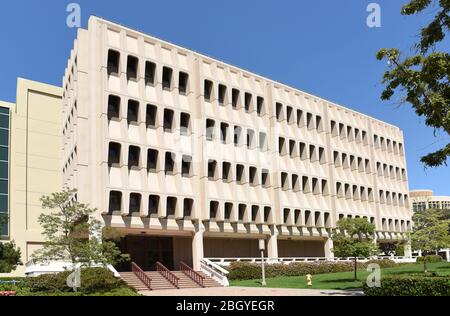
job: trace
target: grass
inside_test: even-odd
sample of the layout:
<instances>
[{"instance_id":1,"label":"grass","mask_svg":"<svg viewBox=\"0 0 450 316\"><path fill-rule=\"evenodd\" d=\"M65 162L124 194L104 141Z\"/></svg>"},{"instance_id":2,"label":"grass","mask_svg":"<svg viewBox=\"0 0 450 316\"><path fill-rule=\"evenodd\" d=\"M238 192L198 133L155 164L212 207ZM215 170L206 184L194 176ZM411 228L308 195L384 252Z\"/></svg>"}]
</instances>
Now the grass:
<instances>
[{"instance_id":1,"label":"grass","mask_svg":"<svg viewBox=\"0 0 450 316\"><path fill-rule=\"evenodd\" d=\"M306 284L306 276L284 277L276 277L266 279L267 287L272 288L321 289L348 290L361 288L362 281L366 279L370 272L363 270L358 270L358 280L354 281L354 272L344 272L325 274L313 275L312 281L313 285L308 287ZM397 267L382 269L381 276L391 275L412 274L423 273L423 264L403 264ZM444 262L440 263L428 263L428 272L435 272L439 275L450 275L450 263ZM231 286L254 287L261 287L261 280L231 280Z\"/></svg>"}]
</instances>

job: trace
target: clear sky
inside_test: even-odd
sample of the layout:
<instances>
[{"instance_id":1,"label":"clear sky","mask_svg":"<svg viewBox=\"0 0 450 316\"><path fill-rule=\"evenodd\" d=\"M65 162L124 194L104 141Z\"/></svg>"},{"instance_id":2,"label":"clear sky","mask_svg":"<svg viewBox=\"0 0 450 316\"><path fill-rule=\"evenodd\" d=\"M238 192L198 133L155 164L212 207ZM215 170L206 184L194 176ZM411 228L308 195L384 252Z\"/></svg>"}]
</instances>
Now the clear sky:
<instances>
[{"instance_id":1,"label":"clear sky","mask_svg":"<svg viewBox=\"0 0 450 316\"><path fill-rule=\"evenodd\" d=\"M442 134L435 138L432 129L425 126L424 120L416 116L409 105L398 106L396 102L382 102L379 97L383 87L380 82L387 65L374 59L377 50L382 47L398 47L408 52L417 39L421 27L433 17L431 12L415 17L404 17L399 14L400 8L408 0L312 0L308 1L230 0L224 1L202 0L172 0L168 1L138 0L115 1L109 0L81 1L47 0L5 0L0 3L0 100L15 102L16 78L21 77L57 85L61 84L63 73L77 30L66 26L66 6L73 1L81 5L82 27L86 27L89 15L97 15L243 68L329 100L398 126L404 131L410 189L429 188L439 195L450 195L450 166L426 170L419 160L421 156L449 142L449 136ZM367 5L376 1L381 7L381 28L370 28L366 25ZM440 48L450 51L449 37Z\"/></svg>"}]
</instances>

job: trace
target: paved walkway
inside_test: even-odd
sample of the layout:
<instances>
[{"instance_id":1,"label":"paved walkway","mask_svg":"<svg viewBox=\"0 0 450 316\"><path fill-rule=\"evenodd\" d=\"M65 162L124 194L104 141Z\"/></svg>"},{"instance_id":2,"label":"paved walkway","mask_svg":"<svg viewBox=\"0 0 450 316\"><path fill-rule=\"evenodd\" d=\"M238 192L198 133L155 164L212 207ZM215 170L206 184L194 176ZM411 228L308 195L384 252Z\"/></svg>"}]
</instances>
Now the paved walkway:
<instances>
[{"instance_id":1,"label":"paved walkway","mask_svg":"<svg viewBox=\"0 0 450 316\"><path fill-rule=\"evenodd\" d=\"M138 293L147 296L221 296L228 296L232 297L237 296L361 296L362 292L358 291L336 290L325 290L303 289L292 289L270 288L237 287L220 287L218 288L200 288L173 290L142 291Z\"/></svg>"}]
</instances>

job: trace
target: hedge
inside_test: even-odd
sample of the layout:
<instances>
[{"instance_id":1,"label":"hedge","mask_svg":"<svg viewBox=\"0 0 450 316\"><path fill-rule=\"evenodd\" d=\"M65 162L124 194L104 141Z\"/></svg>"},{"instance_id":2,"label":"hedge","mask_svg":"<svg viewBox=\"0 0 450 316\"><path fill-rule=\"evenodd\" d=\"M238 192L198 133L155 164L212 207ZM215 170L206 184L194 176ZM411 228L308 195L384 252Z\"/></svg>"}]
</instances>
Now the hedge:
<instances>
[{"instance_id":1,"label":"hedge","mask_svg":"<svg viewBox=\"0 0 450 316\"><path fill-rule=\"evenodd\" d=\"M426 276L408 275L406 276L390 276L382 278L381 283L381 287L374 287L370 288L365 284L363 284L363 291L366 296L450 296L450 277L434 277Z\"/></svg>"},{"instance_id":2,"label":"hedge","mask_svg":"<svg viewBox=\"0 0 450 316\"><path fill-rule=\"evenodd\" d=\"M354 270L354 262L293 262L289 264L280 264L266 265L265 268L267 277L289 276L303 276L307 274L322 274L340 272L348 272ZM261 265L247 262L232 262L229 267L225 267L229 271L228 278L231 280L240 280L259 279L261 276ZM372 260L364 263L358 262L358 268L365 268L370 263L377 263L382 268L392 267L397 265L396 263L387 259L382 260Z\"/></svg>"},{"instance_id":3,"label":"hedge","mask_svg":"<svg viewBox=\"0 0 450 316\"><path fill-rule=\"evenodd\" d=\"M425 256L417 257L416 262L419 263L423 263L425 260L428 263L434 263L443 261L443 258L441 256L437 255L427 255Z\"/></svg>"}]
</instances>

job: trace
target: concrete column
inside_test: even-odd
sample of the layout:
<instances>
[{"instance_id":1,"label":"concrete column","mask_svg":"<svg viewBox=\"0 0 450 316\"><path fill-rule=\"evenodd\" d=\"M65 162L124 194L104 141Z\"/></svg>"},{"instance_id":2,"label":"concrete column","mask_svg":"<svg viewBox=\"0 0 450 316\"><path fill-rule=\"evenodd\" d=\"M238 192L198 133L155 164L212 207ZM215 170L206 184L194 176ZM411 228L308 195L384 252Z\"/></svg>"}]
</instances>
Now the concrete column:
<instances>
[{"instance_id":1,"label":"concrete column","mask_svg":"<svg viewBox=\"0 0 450 316\"><path fill-rule=\"evenodd\" d=\"M193 269L196 271L200 271L200 262L202 258L203 260L204 255L203 240L203 236L205 229L202 222L198 221L195 226L195 232L192 241L192 249Z\"/></svg>"},{"instance_id":2,"label":"concrete column","mask_svg":"<svg viewBox=\"0 0 450 316\"><path fill-rule=\"evenodd\" d=\"M333 246L333 240L330 238L326 238L325 241L324 245L324 249L325 257L328 258L334 258L334 253L332 252Z\"/></svg>"},{"instance_id":3,"label":"concrete column","mask_svg":"<svg viewBox=\"0 0 450 316\"><path fill-rule=\"evenodd\" d=\"M272 233L269 238L267 244L267 255L269 259L274 259L278 258L278 246L277 241L278 233L274 231L272 231Z\"/></svg>"},{"instance_id":4,"label":"concrete column","mask_svg":"<svg viewBox=\"0 0 450 316\"><path fill-rule=\"evenodd\" d=\"M408 258L412 258L412 255L411 242L409 239L408 241L404 243L404 256Z\"/></svg>"},{"instance_id":5,"label":"concrete column","mask_svg":"<svg viewBox=\"0 0 450 316\"><path fill-rule=\"evenodd\" d=\"M446 257L446 261L449 262L450 262L450 249L445 249Z\"/></svg>"}]
</instances>

